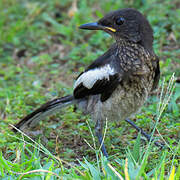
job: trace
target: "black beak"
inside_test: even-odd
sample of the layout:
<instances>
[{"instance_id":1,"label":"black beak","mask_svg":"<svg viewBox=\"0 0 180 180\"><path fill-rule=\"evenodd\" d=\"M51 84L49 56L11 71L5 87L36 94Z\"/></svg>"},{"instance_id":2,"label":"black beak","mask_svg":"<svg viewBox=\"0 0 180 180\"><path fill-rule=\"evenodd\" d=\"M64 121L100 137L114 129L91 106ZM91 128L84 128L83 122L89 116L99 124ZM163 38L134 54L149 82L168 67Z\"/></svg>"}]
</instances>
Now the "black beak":
<instances>
[{"instance_id":1,"label":"black beak","mask_svg":"<svg viewBox=\"0 0 180 180\"><path fill-rule=\"evenodd\" d=\"M102 30L107 31L116 32L116 29L115 29L111 27L101 25L96 22L92 23L90 23L84 24L78 27L81 29L94 30Z\"/></svg>"},{"instance_id":2,"label":"black beak","mask_svg":"<svg viewBox=\"0 0 180 180\"><path fill-rule=\"evenodd\" d=\"M94 23L90 23L84 24L78 27L81 29L94 30L103 30L106 28L104 26L100 25L96 22L92 22Z\"/></svg>"}]
</instances>

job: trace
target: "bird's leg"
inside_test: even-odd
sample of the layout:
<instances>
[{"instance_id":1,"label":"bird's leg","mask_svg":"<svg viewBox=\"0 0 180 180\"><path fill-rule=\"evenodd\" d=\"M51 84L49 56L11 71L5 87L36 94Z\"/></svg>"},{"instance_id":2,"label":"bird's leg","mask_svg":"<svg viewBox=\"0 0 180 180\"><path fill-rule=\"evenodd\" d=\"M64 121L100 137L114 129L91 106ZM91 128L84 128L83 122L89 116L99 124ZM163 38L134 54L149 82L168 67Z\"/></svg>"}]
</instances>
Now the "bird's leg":
<instances>
[{"instance_id":1,"label":"bird's leg","mask_svg":"<svg viewBox=\"0 0 180 180\"><path fill-rule=\"evenodd\" d=\"M126 119L126 123L127 122L139 132L142 132L140 133L146 137L149 142L151 137L150 135L149 135L136 125L135 123L128 119Z\"/></svg>"},{"instance_id":2,"label":"bird's leg","mask_svg":"<svg viewBox=\"0 0 180 180\"><path fill-rule=\"evenodd\" d=\"M128 119L125 119L126 121L127 122L139 132L141 132L142 135L146 137L149 142L151 138L151 135L148 135L145 131L138 127L135 123ZM159 147L163 147L163 144L156 142L154 142L155 145ZM153 141L154 141L153 137L152 140Z\"/></svg>"},{"instance_id":3,"label":"bird's leg","mask_svg":"<svg viewBox=\"0 0 180 180\"><path fill-rule=\"evenodd\" d=\"M106 156L108 159L108 155L103 141L102 143L103 140L102 131L103 126L103 122L101 120L97 120L95 127L95 132L99 142L101 146L101 149L105 157Z\"/></svg>"}]
</instances>

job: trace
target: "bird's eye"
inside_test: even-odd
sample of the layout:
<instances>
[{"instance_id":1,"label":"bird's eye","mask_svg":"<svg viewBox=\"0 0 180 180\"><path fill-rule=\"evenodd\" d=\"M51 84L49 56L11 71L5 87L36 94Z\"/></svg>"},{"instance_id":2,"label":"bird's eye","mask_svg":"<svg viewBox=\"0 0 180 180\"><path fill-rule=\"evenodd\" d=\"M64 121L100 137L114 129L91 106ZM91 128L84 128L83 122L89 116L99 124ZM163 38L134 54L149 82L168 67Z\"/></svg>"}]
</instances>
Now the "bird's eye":
<instances>
[{"instance_id":1,"label":"bird's eye","mask_svg":"<svg viewBox=\"0 0 180 180\"><path fill-rule=\"evenodd\" d=\"M125 19L122 17L118 17L120 18L116 19L116 24L118 25L122 25L124 23Z\"/></svg>"}]
</instances>

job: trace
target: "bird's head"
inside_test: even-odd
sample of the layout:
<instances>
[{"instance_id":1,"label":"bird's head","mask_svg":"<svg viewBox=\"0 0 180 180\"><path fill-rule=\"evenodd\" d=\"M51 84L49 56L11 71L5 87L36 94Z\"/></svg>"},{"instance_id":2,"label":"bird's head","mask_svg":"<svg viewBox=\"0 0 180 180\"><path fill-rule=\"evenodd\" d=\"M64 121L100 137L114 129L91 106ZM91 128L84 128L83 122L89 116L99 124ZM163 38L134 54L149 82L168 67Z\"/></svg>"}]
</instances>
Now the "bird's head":
<instances>
[{"instance_id":1,"label":"bird's head","mask_svg":"<svg viewBox=\"0 0 180 180\"><path fill-rule=\"evenodd\" d=\"M128 8L124 9L122 9L115 11L109 13L102 18L98 21L97 22L84 24L79 27L80 29L95 30L102 30L108 33L113 36L116 40L116 41L120 41L124 40L129 41L134 43L138 43L144 46L145 48L152 49L153 37L153 31L149 23L145 17L138 11L134 9Z\"/></svg>"}]
</instances>

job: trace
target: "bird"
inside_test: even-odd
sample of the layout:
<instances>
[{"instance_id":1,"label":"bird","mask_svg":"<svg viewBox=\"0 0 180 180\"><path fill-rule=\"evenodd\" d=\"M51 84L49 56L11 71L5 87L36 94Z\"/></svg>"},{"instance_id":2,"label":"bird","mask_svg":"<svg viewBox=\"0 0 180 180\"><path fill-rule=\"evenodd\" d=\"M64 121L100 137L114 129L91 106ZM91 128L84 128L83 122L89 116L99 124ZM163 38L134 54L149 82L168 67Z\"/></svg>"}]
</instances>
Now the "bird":
<instances>
[{"instance_id":1,"label":"bird","mask_svg":"<svg viewBox=\"0 0 180 180\"><path fill-rule=\"evenodd\" d=\"M109 122L112 121L126 121L143 134L150 141L151 136L147 134L132 121L129 119L132 117L138 112L146 101L150 93L157 88L160 77L159 59L153 49L153 31L151 26L146 17L142 13L135 9L131 8L125 8L110 12L96 22L84 24L78 27L83 30L101 30L111 35L111 36L115 41L105 53L96 59L81 73L80 73L75 82L73 88L73 93L64 97L56 98L49 101L25 117L18 123L14 127L13 131L22 130L28 127L34 127L40 120L44 120L47 117L57 112L62 108L71 105L73 105L80 109L86 114L90 114L92 119L95 123L95 133L101 146L104 156L109 157L105 147L102 136L105 121Z\"/></svg>"}]
</instances>

